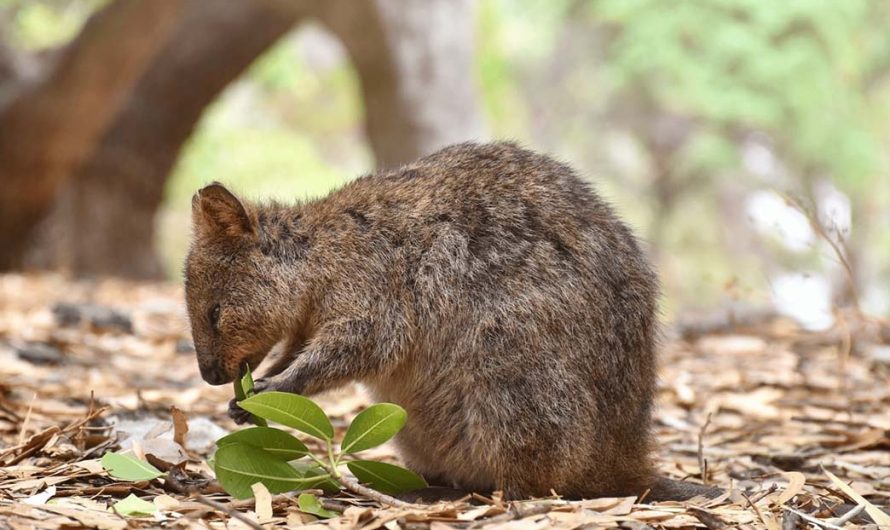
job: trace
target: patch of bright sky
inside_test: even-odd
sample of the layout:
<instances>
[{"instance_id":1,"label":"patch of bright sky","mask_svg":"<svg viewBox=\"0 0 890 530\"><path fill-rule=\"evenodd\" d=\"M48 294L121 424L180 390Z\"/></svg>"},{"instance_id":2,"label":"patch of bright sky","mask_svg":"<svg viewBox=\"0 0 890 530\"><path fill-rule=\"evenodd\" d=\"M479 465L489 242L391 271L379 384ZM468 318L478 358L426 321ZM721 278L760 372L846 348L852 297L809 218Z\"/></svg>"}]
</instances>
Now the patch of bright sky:
<instances>
[{"instance_id":1,"label":"patch of bright sky","mask_svg":"<svg viewBox=\"0 0 890 530\"><path fill-rule=\"evenodd\" d=\"M823 275L811 275L799 273L777 275L772 281L772 300L779 312L794 319L804 327L811 330L822 330L830 328L835 323L832 311L831 288L829 280Z\"/></svg>"},{"instance_id":2,"label":"patch of bright sky","mask_svg":"<svg viewBox=\"0 0 890 530\"><path fill-rule=\"evenodd\" d=\"M753 193L746 199L745 210L750 221L758 232L762 234L768 234L780 240L784 246L793 251L804 251L811 248L815 241L815 235L806 216L797 209L789 205L783 198L773 191L761 190Z\"/></svg>"}]
</instances>

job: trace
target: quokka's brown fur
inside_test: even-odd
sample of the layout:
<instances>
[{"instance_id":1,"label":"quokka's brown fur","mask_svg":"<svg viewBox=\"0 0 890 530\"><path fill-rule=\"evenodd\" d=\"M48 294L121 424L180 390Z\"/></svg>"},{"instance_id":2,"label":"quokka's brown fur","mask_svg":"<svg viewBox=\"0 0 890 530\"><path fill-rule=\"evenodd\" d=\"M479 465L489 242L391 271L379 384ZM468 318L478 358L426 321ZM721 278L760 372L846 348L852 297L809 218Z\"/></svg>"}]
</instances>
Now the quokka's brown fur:
<instances>
[{"instance_id":1,"label":"quokka's brown fur","mask_svg":"<svg viewBox=\"0 0 890 530\"><path fill-rule=\"evenodd\" d=\"M243 203L218 183L200 190L193 200L195 236L186 264L186 296L200 368L204 379L213 384L231 382L246 364L255 367L275 344L285 339L288 354L257 385L258 390L314 394L355 380L365 384L377 400L398 403L408 411L408 421L396 442L407 465L434 482L476 491L503 490L508 497L542 496L554 491L569 497L641 492L654 483L650 431L655 375L657 279L633 235L610 207L568 166L508 143L454 145L399 169L362 177L322 199L291 206ZM243 422L245 413L233 405L232 415Z\"/></svg>"}]
</instances>

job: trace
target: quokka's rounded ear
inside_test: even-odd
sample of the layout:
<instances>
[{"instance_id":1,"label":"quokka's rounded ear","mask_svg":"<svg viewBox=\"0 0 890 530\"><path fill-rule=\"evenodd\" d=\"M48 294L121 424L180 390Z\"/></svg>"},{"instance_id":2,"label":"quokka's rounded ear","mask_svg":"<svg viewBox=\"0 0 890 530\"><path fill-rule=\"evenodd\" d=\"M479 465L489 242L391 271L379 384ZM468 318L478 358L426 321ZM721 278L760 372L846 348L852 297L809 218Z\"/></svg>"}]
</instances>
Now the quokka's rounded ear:
<instances>
[{"instance_id":1,"label":"quokka's rounded ear","mask_svg":"<svg viewBox=\"0 0 890 530\"><path fill-rule=\"evenodd\" d=\"M255 226L243 203L233 194L221 184L216 181L197 191L192 200L192 207L193 223L198 231L205 234L220 235L235 237L241 237L255 234Z\"/></svg>"}]
</instances>

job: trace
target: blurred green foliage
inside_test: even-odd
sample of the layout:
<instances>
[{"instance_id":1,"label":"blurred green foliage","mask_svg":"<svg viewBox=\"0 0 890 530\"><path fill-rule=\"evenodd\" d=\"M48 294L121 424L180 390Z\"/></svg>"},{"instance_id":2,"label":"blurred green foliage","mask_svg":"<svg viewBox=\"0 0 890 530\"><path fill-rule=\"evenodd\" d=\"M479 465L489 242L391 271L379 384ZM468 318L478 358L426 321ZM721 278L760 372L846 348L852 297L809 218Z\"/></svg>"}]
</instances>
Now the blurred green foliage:
<instances>
[{"instance_id":1,"label":"blurred green foliage","mask_svg":"<svg viewBox=\"0 0 890 530\"><path fill-rule=\"evenodd\" d=\"M886 180L887 164L880 127L885 125L890 98L886 97L886 79L881 94L874 85L890 72L890 3L869 0L770 2L751 0L700 0L667 4L657 0L602 0L589 3L589 15L616 30L604 67L616 91L629 87L645 87L662 108L694 117L711 131L726 136L741 129L763 131L782 146L782 159L799 171L825 170L846 189L872 184L879 175ZM721 157L726 165L737 165L735 157Z\"/></svg>"},{"instance_id":2,"label":"blurred green foliage","mask_svg":"<svg viewBox=\"0 0 890 530\"><path fill-rule=\"evenodd\" d=\"M519 138L572 161L602 189L649 240L656 244L669 309L675 305L707 305L730 297L762 298L768 294L768 276L782 268L817 274L833 268L835 259L819 243L807 252L787 252L774 237L755 233L746 220L745 201L751 192L764 188L809 202L822 182L828 181L847 194L853 209L853 232L846 242L869 282L890 276L890 172L887 159L890 126L890 3L882 0L764 2L757 0L687 0L679 3L654 0L483 1L480 17L480 80L495 135ZM763 169L746 160L756 146L768 152L773 168Z\"/></svg>"},{"instance_id":3,"label":"blurred green foliage","mask_svg":"<svg viewBox=\"0 0 890 530\"><path fill-rule=\"evenodd\" d=\"M693 123L693 135L672 161L683 175L705 175L688 195L695 201L711 201L730 185L745 190L767 187L809 201L823 179L847 193L853 209L853 237L847 240L849 251L856 253L864 272L876 279L890 274L890 253L887 249L888 227L885 213L890 205L890 170L887 157L890 134L890 2L872 0L765 2L754 0L703 0L668 3L652 0L600 0L584 3L584 16L608 33L602 67L609 92L641 95L658 112L684 117ZM686 253L691 248L712 249L711 257L676 268L674 277L683 277L683 270L719 269L763 288L764 283L755 263L728 251L727 239L745 237L723 223L712 224L709 237L706 219L722 220L718 211L690 215L688 200L672 224L681 232L692 236L688 242L664 241L665 247ZM780 169L763 175L742 162L746 141L755 134L766 141ZM786 255L787 265L818 274L833 260L817 247L808 260ZM692 276L677 286L683 300L691 300L700 287ZM760 263L760 269L775 268L776 263ZM706 284L705 295L719 284Z\"/></svg>"},{"instance_id":4,"label":"blurred green foliage","mask_svg":"<svg viewBox=\"0 0 890 530\"><path fill-rule=\"evenodd\" d=\"M7 38L13 46L30 50L38 50L54 47L65 43L75 36L89 14L109 0L0 0L0 11L12 20L8 27L11 31Z\"/></svg>"}]
</instances>

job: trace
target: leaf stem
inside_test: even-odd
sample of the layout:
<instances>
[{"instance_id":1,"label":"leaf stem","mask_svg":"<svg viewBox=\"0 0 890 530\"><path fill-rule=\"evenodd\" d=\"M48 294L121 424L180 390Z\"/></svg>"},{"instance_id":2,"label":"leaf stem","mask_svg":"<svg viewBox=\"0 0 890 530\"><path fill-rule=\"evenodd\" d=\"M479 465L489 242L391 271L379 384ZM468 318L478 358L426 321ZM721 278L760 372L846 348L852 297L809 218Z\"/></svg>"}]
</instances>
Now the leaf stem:
<instances>
[{"instance_id":1,"label":"leaf stem","mask_svg":"<svg viewBox=\"0 0 890 530\"><path fill-rule=\"evenodd\" d=\"M326 469L327 465L325 462L310 452L308 455L310 458L312 460L317 464L324 469Z\"/></svg>"},{"instance_id":2,"label":"leaf stem","mask_svg":"<svg viewBox=\"0 0 890 530\"><path fill-rule=\"evenodd\" d=\"M330 466L328 470L335 479L340 479L340 474L337 468L338 462L334 457L333 450L333 443L331 440L327 440L327 450Z\"/></svg>"}]
</instances>

